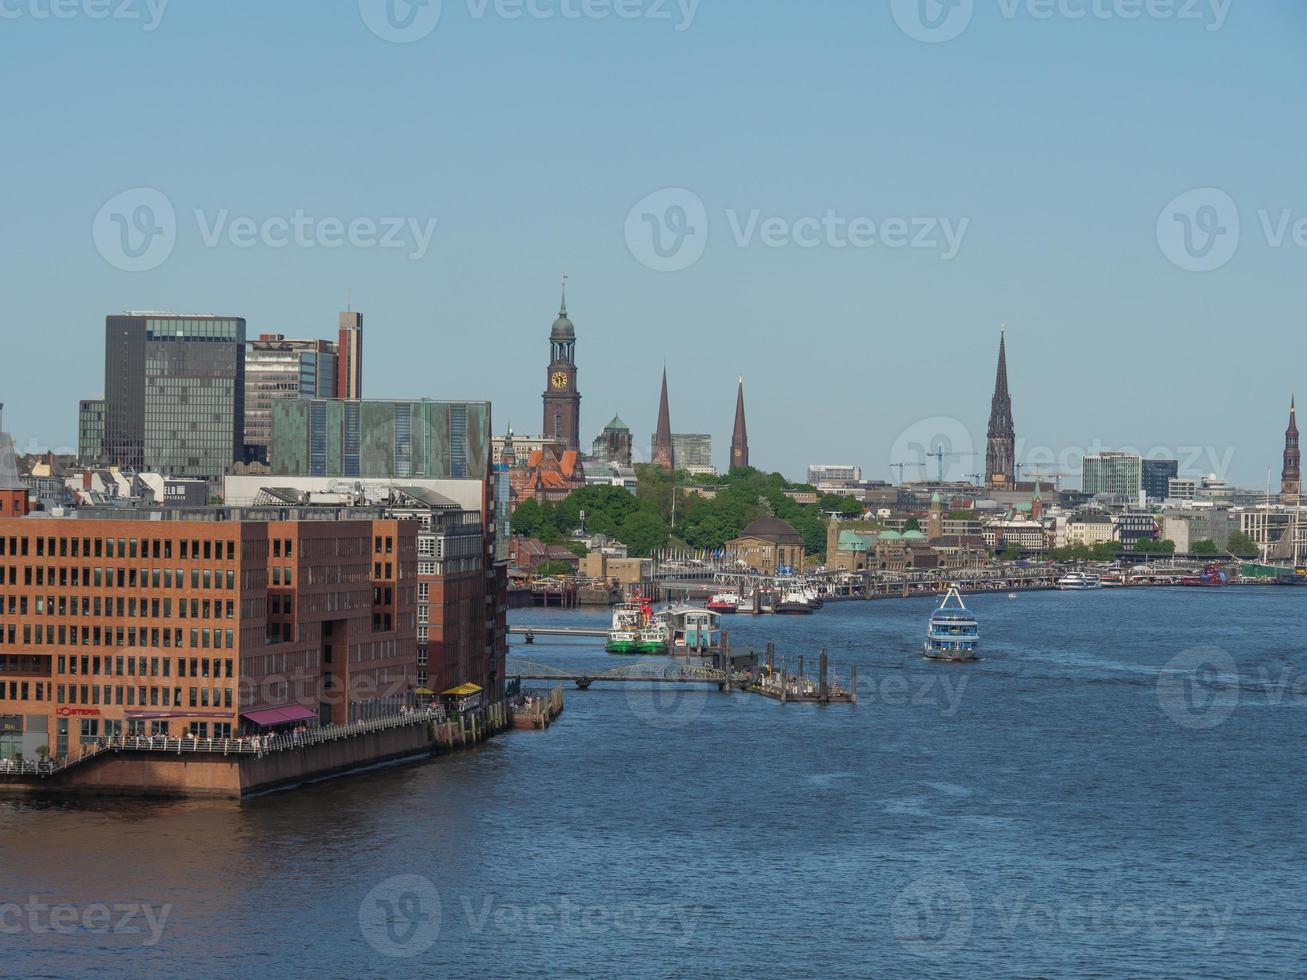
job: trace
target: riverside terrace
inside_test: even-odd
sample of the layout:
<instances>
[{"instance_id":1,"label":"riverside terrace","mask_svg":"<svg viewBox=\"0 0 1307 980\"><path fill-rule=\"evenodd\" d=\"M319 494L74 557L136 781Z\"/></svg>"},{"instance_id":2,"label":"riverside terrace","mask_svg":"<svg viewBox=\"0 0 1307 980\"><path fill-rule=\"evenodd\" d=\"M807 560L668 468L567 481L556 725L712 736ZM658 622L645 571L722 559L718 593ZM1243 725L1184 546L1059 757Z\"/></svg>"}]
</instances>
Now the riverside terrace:
<instances>
[{"instance_id":1,"label":"riverside terrace","mask_svg":"<svg viewBox=\"0 0 1307 980\"><path fill-rule=\"evenodd\" d=\"M0 795L94 795L241 799L382 765L419 761L479 743L514 726L517 712L525 712L526 727L536 727L538 711L520 696L467 710L439 705L407 710L366 721L274 735L223 739L155 736L114 736L100 739L75 756L51 761L7 760L0 764Z\"/></svg>"}]
</instances>

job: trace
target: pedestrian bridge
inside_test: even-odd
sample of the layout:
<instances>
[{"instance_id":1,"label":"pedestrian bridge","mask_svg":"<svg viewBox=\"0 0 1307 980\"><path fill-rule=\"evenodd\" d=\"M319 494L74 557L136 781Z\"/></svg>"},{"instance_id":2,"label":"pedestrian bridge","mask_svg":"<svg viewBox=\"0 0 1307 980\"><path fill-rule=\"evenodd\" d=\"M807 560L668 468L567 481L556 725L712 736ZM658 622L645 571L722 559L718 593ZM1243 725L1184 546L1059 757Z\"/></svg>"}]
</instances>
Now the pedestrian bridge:
<instances>
[{"instance_id":1,"label":"pedestrian bridge","mask_svg":"<svg viewBox=\"0 0 1307 980\"><path fill-rule=\"evenodd\" d=\"M672 684L699 684L714 685L720 690L726 690L731 681L725 671L708 667L671 665L640 662L596 673L588 673L512 658L507 661L506 674L509 678L532 681L572 681L578 688L587 689L595 682Z\"/></svg>"}]
</instances>

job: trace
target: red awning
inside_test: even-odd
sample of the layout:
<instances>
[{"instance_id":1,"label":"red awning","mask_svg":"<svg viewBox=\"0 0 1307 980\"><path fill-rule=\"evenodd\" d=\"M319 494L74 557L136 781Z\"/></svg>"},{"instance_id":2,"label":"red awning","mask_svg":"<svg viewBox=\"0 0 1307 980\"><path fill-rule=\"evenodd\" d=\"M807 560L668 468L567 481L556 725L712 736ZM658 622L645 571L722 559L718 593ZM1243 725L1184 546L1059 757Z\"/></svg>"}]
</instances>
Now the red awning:
<instances>
[{"instance_id":1,"label":"red awning","mask_svg":"<svg viewBox=\"0 0 1307 980\"><path fill-rule=\"evenodd\" d=\"M270 727L282 724L318 719L316 713L298 704L288 704L277 708L265 709L243 713L241 717L260 727Z\"/></svg>"}]
</instances>

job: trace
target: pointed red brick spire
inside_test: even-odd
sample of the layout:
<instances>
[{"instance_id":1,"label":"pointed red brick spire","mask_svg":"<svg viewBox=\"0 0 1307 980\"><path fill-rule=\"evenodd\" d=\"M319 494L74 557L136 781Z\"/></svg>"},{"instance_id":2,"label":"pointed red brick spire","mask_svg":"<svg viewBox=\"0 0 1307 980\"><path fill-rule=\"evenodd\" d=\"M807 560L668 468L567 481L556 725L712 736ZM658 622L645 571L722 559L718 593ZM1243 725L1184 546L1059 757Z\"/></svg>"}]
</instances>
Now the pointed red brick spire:
<instances>
[{"instance_id":1,"label":"pointed red brick spire","mask_svg":"<svg viewBox=\"0 0 1307 980\"><path fill-rule=\"evenodd\" d=\"M1284 467L1282 472L1281 503L1297 505L1302 486L1300 436L1296 421L1296 395L1291 400L1289 424L1285 436Z\"/></svg>"},{"instance_id":2,"label":"pointed red brick spire","mask_svg":"<svg viewBox=\"0 0 1307 980\"><path fill-rule=\"evenodd\" d=\"M743 379L741 375L737 392L737 402L731 450L730 469L736 469L749 467L749 450L743 390Z\"/></svg>"},{"instance_id":3,"label":"pointed red brick spire","mask_svg":"<svg viewBox=\"0 0 1307 980\"><path fill-rule=\"evenodd\" d=\"M666 367L664 367L657 430L653 439L651 463L669 472L675 470L675 463L670 418Z\"/></svg>"}]
</instances>

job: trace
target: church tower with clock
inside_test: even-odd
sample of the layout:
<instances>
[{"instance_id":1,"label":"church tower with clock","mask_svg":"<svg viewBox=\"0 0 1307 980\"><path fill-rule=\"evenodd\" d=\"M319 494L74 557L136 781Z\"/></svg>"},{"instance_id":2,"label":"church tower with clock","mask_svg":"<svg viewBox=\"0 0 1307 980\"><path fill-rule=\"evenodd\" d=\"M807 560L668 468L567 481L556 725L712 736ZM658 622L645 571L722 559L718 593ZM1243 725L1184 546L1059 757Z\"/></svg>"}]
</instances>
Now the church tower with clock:
<instances>
[{"instance_id":1,"label":"church tower with clock","mask_svg":"<svg viewBox=\"0 0 1307 980\"><path fill-rule=\"evenodd\" d=\"M550 336L550 360L547 376L547 386L543 396L544 417L542 435L560 445L563 450L580 451L580 395L577 386L577 370L575 356L576 337L574 327L567 314L564 281L564 291L559 315L552 328Z\"/></svg>"}]
</instances>

